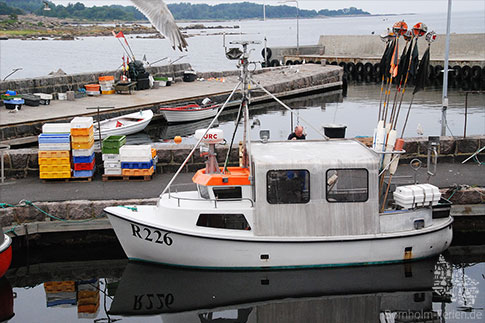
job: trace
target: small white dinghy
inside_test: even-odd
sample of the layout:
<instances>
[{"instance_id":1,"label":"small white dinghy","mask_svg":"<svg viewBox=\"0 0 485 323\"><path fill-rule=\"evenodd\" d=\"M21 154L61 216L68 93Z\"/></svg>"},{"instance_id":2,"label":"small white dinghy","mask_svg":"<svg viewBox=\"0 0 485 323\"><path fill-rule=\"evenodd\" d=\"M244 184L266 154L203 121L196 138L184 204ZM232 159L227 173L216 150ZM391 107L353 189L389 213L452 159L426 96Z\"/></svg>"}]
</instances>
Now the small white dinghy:
<instances>
[{"instance_id":1,"label":"small white dinghy","mask_svg":"<svg viewBox=\"0 0 485 323\"><path fill-rule=\"evenodd\" d=\"M99 123L101 131L101 135L102 139L114 135L128 135L143 131L153 118L153 112L149 110L142 111L120 116L115 118L104 120ZM98 140L98 123L94 124L95 139Z\"/></svg>"},{"instance_id":2,"label":"small white dinghy","mask_svg":"<svg viewBox=\"0 0 485 323\"><path fill-rule=\"evenodd\" d=\"M209 99L206 104L200 105L195 103L191 103L186 105L173 107L164 107L160 108L160 111L166 119L168 123L181 123L186 122L197 121L214 117L217 113L220 106L219 104L211 104Z\"/></svg>"}]
</instances>

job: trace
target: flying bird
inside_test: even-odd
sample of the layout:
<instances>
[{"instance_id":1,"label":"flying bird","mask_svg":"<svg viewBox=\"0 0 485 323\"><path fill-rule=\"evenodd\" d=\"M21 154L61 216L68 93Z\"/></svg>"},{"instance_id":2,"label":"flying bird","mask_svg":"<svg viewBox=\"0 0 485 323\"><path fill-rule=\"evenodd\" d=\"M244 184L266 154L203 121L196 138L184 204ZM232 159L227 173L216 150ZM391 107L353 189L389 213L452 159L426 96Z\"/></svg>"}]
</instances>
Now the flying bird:
<instances>
[{"instance_id":1,"label":"flying bird","mask_svg":"<svg viewBox=\"0 0 485 323\"><path fill-rule=\"evenodd\" d=\"M170 40L173 48L177 47L181 51L187 48L188 45L180 30L176 24L172 14L163 0L131 0L138 10L142 12L159 32Z\"/></svg>"}]
</instances>

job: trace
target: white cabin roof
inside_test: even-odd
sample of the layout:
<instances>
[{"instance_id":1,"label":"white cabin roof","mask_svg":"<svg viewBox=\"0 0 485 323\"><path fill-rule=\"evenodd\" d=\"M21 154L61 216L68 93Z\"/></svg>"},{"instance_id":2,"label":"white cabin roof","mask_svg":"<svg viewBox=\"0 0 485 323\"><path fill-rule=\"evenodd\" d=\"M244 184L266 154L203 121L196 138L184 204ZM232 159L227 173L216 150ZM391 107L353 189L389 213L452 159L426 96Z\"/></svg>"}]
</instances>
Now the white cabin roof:
<instances>
[{"instance_id":1,"label":"white cabin roof","mask_svg":"<svg viewBox=\"0 0 485 323\"><path fill-rule=\"evenodd\" d=\"M278 166L301 165L316 164L332 166L341 166L348 165L374 168L377 164L379 160L377 154L359 142L352 140L330 140L326 141L308 140L293 140L261 143L252 141L251 152L253 160L256 165L267 165Z\"/></svg>"}]
</instances>

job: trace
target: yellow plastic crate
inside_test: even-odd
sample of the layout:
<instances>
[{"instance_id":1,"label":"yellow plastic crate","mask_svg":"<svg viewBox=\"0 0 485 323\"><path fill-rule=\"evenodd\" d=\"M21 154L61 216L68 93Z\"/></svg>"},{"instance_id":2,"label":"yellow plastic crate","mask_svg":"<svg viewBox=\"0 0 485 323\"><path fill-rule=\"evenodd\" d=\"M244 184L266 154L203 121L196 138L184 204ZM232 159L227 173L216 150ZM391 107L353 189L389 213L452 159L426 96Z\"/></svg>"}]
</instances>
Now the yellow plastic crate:
<instances>
[{"instance_id":1,"label":"yellow plastic crate","mask_svg":"<svg viewBox=\"0 0 485 323\"><path fill-rule=\"evenodd\" d=\"M74 136L88 136L94 134L93 127L93 126L88 127L90 128L71 128L71 135Z\"/></svg>"},{"instance_id":2,"label":"yellow plastic crate","mask_svg":"<svg viewBox=\"0 0 485 323\"><path fill-rule=\"evenodd\" d=\"M71 171L65 171L63 172L40 172L40 179L50 179L67 178L71 178Z\"/></svg>"},{"instance_id":3,"label":"yellow plastic crate","mask_svg":"<svg viewBox=\"0 0 485 323\"><path fill-rule=\"evenodd\" d=\"M79 135L71 136L71 142L74 143L87 143L93 140L94 140L94 133L93 133L89 135Z\"/></svg>"},{"instance_id":4,"label":"yellow plastic crate","mask_svg":"<svg viewBox=\"0 0 485 323\"><path fill-rule=\"evenodd\" d=\"M40 165L40 171L41 173L56 172L70 172L71 170L71 165L69 164L65 164L67 165Z\"/></svg>"},{"instance_id":5,"label":"yellow plastic crate","mask_svg":"<svg viewBox=\"0 0 485 323\"><path fill-rule=\"evenodd\" d=\"M55 158L49 157L39 157L38 159L39 165L43 166L44 165L70 165L70 158L68 157Z\"/></svg>"},{"instance_id":6,"label":"yellow plastic crate","mask_svg":"<svg viewBox=\"0 0 485 323\"><path fill-rule=\"evenodd\" d=\"M72 142L71 145L72 149L90 149L94 144L94 136L91 141L87 142L78 143L76 142Z\"/></svg>"},{"instance_id":7,"label":"yellow plastic crate","mask_svg":"<svg viewBox=\"0 0 485 323\"><path fill-rule=\"evenodd\" d=\"M49 282L45 282L44 284L44 288L46 293L70 292L75 292L75 282L73 281L51 281Z\"/></svg>"},{"instance_id":8,"label":"yellow plastic crate","mask_svg":"<svg viewBox=\"0 0 485 323\"><path fill-rule=\"evenodd\" d=\"M104 95L110 95L115 94L115 90L109 90L107 91L102 91L100 92Z\"/></svg>"},{"instance_id":9,"label":"yellow plastic crate","mask_svg":"<svg viewBox=\"0 0 485 323\"><path fill-rule=\"evenodd\" d=\"M70 158L70 151L66 151L39 151L38 154L39 159L42 158Z\"/></svg>"},{"instance_id":10,"label":"yellow plastic crate","mask_svg":"<svg viewBox=\"0 0 485 323\"><path fill-rule=\"evenodd\" d=\"M155 172L154 171L153 165L150 169L122 169L122 175L127 176L144 176L151 175Z\"/></svg>"},{"instance_id":11,"label":"yellow plastic crate","mask_svg":"<svg viewBox=\"0 0 485 323\"><path fill-rule=\"evenodd\" d=\"M156 149L155 148L151 148L151 151L152 159L156 157L157 153Z\"/></svg>"}]
</instances>

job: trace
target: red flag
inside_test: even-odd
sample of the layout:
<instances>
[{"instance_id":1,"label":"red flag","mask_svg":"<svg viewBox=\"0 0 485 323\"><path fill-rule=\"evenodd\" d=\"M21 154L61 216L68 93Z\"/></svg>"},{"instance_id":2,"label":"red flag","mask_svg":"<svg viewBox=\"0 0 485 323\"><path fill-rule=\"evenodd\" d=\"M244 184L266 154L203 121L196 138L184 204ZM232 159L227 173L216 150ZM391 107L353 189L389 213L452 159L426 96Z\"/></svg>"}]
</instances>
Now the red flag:
<instances>
[{"instance_id":1,"label":"red flag","mask_svg":"<svg viewBox=\"0 0 485 323\"><path fill-rule=\"evenodd\" d=\"M116 34L114 30L112 30L112 33L115 38L116 36Z\"/></svg>"},{"instance_id":2,"label":"red flag","mask_svg":"<svg viewBox=\"0 0 485 323\"><path fill-rule=\"evenodd\" d=\"M114 37L119 38L125 38L125 37L122 31L121 31Z\"/></svg>"}]
</instances>

